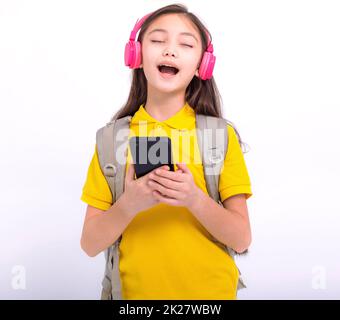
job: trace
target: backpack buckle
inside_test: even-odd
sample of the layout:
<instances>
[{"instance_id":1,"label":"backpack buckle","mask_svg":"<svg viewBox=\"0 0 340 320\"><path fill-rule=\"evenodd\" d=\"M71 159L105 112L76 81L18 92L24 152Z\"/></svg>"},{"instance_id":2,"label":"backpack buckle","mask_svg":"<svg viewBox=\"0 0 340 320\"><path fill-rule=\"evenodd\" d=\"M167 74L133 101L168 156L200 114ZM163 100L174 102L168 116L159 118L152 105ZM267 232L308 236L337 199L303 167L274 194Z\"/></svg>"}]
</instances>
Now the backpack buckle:
<instances>
[{"instance_id":1,"label":"backpack buckle","mask_svg":"<svg viewBox=\"0 0 340 320\"><path fill-rule=\"evenodd\" d=\"M221 148L219 147L212 147L214 148L210 148L207 153L207 157L209 161L211 164L215 164L220 162L224 160L223 157L223 153Z\"/></svg>"},{"instance_id":2,"label":"backpack buckle","mask_svg":"<svg viewBox=\"0 0 340 320\"><path fill-rule=\"evenodd\" d=\"M116 166L113 164L109 163L104 166L104 175L107 176L111 177L115 177L117 172Z\"/></svg>"}]
</instances>

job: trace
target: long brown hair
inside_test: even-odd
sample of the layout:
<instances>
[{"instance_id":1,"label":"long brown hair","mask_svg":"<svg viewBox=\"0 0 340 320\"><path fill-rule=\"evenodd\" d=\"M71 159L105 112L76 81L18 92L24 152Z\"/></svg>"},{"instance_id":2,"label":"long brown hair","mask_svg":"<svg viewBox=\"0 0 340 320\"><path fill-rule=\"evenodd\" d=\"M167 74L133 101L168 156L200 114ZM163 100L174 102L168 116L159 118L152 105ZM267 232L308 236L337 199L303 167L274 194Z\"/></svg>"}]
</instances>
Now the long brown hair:
<instances>
[{"instance_id":1,"label":"long brown hair","mask_svg":"<svg viewBox=\"0 0 340 320\"><path fill-rule=\"evenodd\" d=\"M195 76L194 76L186 89L185 98L188 103L195 111L195 113L213 116L216 117L222 117L221 108L222 102L222 98L213 77L207 80L203 80ZM140 68L132 70L132 81L129 95L127 101L110 120L112 121L129 115L133 116L139 108L141 104L145 104L147 99L147 80L144 73L144 71ZM202 41L202 58L208 44L208 40L205 31L209 34L212 40L211 34L195 14L191 13L185 5L181 4L172 4L161 8L155 11L146 19L141 27L137 40L142 43L145 32L151 23L157 18L162 15L175 13L182 14L192 21L198 28ZM245 145L242 141L240 136L234 124L230 121L226 119L226 120L234 129L241 147Z\"/></svg>"}]
</instances>

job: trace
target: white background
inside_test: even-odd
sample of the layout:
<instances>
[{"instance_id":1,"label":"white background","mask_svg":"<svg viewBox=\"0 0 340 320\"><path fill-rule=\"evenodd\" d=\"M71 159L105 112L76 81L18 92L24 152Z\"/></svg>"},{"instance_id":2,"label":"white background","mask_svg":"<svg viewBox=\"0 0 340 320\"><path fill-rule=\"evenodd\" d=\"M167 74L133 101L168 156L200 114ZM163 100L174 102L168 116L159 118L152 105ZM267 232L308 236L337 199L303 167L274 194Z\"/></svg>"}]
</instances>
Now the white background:
<instances>
[{"instance_id":1,"label":"white background","mask_svg":"<svg viewBox=\"0 0 340 320\"><path fill-rule=\"evenodd\" d=\"M253 195L248 201L253 237L249 255L236 259L249 288L239 292L239 299L340 299L340 242L339 165L340 75L340 4L336 1L187 1L183 3L205 23L212 35L216 59L214 76L222 96L224 117L233 122L250 148L245 157L252 184ZM131 70L124 65L124 48L136 19L173 1L16 1L0 0L0 129L1 145L0 214L0 299L99 299L104 268L104 254L91 259L80 249L80 238L86 206L80 198L88 167L94 151L95 134L126 101L129 91ZM16 286L16 278L19 273L25 278L25 289Z\"/></svg>"}]
</instances>

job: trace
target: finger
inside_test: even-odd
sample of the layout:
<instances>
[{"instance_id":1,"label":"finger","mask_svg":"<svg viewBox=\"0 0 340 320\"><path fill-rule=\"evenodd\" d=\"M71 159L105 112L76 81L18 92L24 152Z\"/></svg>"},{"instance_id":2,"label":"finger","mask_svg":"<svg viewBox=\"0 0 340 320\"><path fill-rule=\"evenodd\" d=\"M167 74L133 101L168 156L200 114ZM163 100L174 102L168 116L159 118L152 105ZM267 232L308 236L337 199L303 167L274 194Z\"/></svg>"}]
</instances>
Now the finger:
<instances>
[{"instance_id":1,"label":"finger","mask_svg":"<svg viewBox=\"0 0 340 320\"><path fill-rule=\"evenodd\" d=\"M153 175L155 175L155 171L158 170L166 171L166 169L167 171L166 166L161 166L163 167L158 167L149 172L142 177L144 179L148 181L151 177Z\"/></svg>"},{"instance_id":2,"label":"finger","mask_svg":"<svg viewBox=\"0 0 340 320\"><path fill-rule=\"evenodd\" d=\"M180 192L176 190L170 189L165 187L159 183L153 180L149 180L148 183L149 186L153 189L158 191L163 195L168 197L177 199L180 195Z\"/></svg>"},{"instance_id":3,"label":"finger","mask_svg":"<svg viewBox=\"0 0 340 320\"><path fill-rule=\"evenodd\" d=\"M179 204L179 203L176 199L172 199L162 195L159 191L156 190L152 193L155 198L160 202L175 206L178 206Z\"/></svg>"},{"instance_id":4,"label":"finger","mask_svg":"<svg viewBox=\"0 0 340 320\"><path fill-rule=\"evenodd\" d=\"M154 181L162 185L167 188L174 190L180 191L183 184L183 182L179 182L169 179L163 177L152 173L150 176L150 180L153 181Z\"/></svg>"},{"instance_id":5,"label":"finger","mask_svg":"<svg viewBox=\"0 0 340 320\"><path fill-rule=\"evenodd\" d=\"M164 165L164 166L159 167L159 169L161 169L169 171L170 169L168 165ZM154 169L157 170L158 168Z\"/></svg>"},{"instance_id":6,"label":"finger","mask_svg":"<svg viewBox=\"0 0 340 320\"><path fill-rule=\"evenodd\" d=\"M183 174L183 172L177 172L180 170L174 171L176 172L171 171L161 170L156 170L155 173L156 175L173 180L178 182L182 182L186 181L186 177Z\"/></svg>"},{"instance_id":7,"label":"finger","mask_svg":"<svg viewBox=\"0 0 340 320\"><path fill-rule=\"evenodd\" d=\"M179 169L183 171L182 172L189 174L191 174L190 170L189 169L186 164L187 163L178 163L176 164Z\"/></svg>"}]
</instances>

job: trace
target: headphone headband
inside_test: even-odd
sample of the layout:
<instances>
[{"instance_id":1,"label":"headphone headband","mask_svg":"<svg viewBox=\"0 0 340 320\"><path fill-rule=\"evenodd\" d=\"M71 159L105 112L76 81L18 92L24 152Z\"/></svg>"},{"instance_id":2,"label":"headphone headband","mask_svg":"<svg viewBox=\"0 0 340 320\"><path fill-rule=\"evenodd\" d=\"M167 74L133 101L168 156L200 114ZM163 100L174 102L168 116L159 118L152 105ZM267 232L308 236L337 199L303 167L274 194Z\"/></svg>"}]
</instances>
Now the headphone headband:
<instances>
[{"instance_id":1,"label":"headphone headband","mask_svg":"<svg viewBox=\"0 0 340 320\"><path fill-rule=\"evenodd\" d=\"M144 22L152 13L150 13L146 15L139 20L138 18L133 29L130 35L130 39L128 40L135 41L136 35L139 30L143 24Z\"/></svg>"},{"instance_id":2,"label":"headphone headband","mask_svg":"<svg viewBox=\"0 0 340 320\"><path fill-rule=\"evenodd\" d=\"M141 27L146 19L151 15L154 13L152 12L148 14L139 19L138 18L133 29L131 32L129 40L134 41L135 41L137 32L138 32ZM206 29L205 31L208 41L208 43L206 51L209 52L213 53L213 46L211 42L211 38Z\"/></svg>"}]
</instances>

